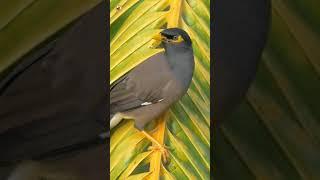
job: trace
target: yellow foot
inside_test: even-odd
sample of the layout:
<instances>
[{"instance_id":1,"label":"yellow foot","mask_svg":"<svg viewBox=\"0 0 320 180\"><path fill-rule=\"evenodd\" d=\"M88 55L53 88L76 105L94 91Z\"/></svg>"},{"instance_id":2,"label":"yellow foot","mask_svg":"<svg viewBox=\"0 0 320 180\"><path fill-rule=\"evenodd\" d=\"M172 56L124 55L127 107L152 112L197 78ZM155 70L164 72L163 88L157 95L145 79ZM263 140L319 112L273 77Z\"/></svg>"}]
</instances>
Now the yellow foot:
<instances>
[{"instance_id":1,"label":"yellow foot","mask_svg":"<svg viewBox=\"0 0 320 180\"><path fill-rule=\"evenodd\" d=\"M161 155L163 163L166 164L168 162L169 158L169 153L168 149L169 149L167 146L163 145L164 146L152 145L154 146L150 146L148 149L148 150L159 151L161 152Z\"/></svg>"},{"instance_id":2,"label":"yellow foot","mask_svg":"<svg viewBox=\"0 0 320 180\"><path fill-rule=\"evenodd\" d=\"M167 163L169 158L169 153L168 149L169 149L168 147L160 143L150 135L147 132L143 131L142 132L146 137L148 139L154 144L148 148L150 149L148 150L156 150L161 152L162 156L163 163Z\"/></svg>"}]
</instances>

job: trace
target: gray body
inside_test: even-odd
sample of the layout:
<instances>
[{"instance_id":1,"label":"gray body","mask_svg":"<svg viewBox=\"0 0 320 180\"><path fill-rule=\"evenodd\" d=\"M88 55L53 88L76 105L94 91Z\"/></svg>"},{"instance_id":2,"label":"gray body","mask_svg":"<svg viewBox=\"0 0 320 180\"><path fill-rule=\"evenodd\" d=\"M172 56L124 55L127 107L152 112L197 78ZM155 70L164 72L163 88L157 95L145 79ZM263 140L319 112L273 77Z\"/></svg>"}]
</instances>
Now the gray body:
<instances>
[{"instance_id":1,"label":"gray body","mask_svg":"<svg viewBox=\"0 0 320 180\"><path fill-rule=\"evenodd\" d=\"M191 82L194 68L194 61L192 47L182 43L173 45L169 44L164 44L165 51L155 55L146 60L121 78L112 85L110 95L110 130L114 127L123 119L134 119L136 127L141 130L149 122L155 119L168 110L170 106L181 98L186 93Z\"/></svg>"}]
</instances>

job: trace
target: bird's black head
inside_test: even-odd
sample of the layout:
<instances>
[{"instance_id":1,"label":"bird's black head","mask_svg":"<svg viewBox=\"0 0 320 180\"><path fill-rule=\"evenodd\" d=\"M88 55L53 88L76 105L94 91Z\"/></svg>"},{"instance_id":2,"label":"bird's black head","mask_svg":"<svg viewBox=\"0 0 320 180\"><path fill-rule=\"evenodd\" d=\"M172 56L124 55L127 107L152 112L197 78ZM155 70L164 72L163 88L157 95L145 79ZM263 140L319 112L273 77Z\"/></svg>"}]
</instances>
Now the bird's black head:
<instances>
[{"instance_id":1,"label":"bird's black head","mask_svg":"<svg viewBox=\"0 0 320 180\"><path fill-rule=\"evenodd\" d=\"M192 41L191 43L191 39L187 33L183 30L179 28L169 28L160 32L160 34L154 37L154 39L159 40L160 40L165 43L176 45L180 44L180 45L182 44L186 46L191 47Z\"/></svg>"}]
</instances>

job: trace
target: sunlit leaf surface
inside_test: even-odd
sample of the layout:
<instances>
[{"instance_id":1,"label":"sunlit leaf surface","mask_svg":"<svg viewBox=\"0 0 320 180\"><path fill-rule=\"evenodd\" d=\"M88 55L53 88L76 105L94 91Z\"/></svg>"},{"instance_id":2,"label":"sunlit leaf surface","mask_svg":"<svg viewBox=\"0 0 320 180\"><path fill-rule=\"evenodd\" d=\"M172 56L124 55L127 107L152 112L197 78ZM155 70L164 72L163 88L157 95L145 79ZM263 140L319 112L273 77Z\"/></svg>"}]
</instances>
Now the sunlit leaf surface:
<instances>
[{"instance_id":1,"label":"sunlit leaf surface","mask_svg":"<svg viewBox=\"0 0 320 180\"><path fill-rule=\"evenodd\" d=\"M154 128L151 135L161 143L167 145L170 154L168 163L163 164L161 160L161 152L154 150L149 150L151 143L137 130L133 126L133 122L128 120L123 122L111 132L110 153L110 175L111 179L206 179L210 179L210 76L209 72L210 68L210 13L209 9L210 5L210 0L110 0L110 23L111 29L110 36L111 38L110 49L110 84L130 70L151 56L164 50L152 48L153 40L152 42L151 37L166 27L179 27L188 32L192 39L195 58L195 70L192 82L187 94L164 115L155 121L149 126Z\"/></svg>"}]
</instances>

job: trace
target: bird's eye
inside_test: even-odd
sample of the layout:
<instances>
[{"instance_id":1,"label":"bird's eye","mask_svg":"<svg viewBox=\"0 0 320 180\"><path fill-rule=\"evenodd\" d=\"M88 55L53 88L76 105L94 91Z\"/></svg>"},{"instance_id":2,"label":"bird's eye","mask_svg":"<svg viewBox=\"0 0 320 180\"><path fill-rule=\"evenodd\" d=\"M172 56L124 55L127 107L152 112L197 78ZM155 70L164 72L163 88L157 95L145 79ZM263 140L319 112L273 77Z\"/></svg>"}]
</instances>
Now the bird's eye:
<instances>
[{"instance_id":1,"label":"bird's eye","mask_svg":"<svg viewBox=\"0 0 320 180\"><path fill-rule=\"evenodd\" d=\"M173 36L173 40L178 40L178 36Z\"/></svg>"}]
</instances>

